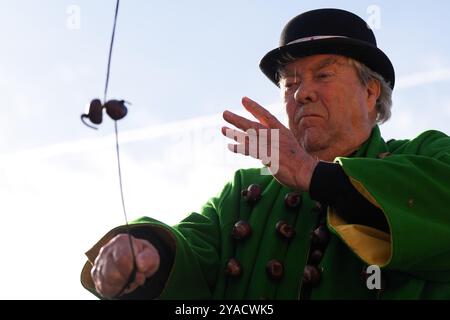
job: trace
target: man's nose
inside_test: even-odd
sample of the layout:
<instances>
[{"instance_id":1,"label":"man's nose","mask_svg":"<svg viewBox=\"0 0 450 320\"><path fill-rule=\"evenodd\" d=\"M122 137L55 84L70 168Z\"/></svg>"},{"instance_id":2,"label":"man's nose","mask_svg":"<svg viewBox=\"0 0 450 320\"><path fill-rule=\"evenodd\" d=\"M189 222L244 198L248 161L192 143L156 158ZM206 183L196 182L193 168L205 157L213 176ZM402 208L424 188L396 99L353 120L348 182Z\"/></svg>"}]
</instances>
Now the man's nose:
<instances>
[{"instance_id":1,"label":"man's nose","mask_svg":"<svg viewBox=\"0 0 450 320\"><path fill-rule=\"evenodd\" d=\"M302 105L307 103L314 102L317 100L317 94L314 85L310 82L312 81L305 80L300 83L300 84L294 93L294 99L297 103L302 104Z\"/></svg>"}]
</instances>

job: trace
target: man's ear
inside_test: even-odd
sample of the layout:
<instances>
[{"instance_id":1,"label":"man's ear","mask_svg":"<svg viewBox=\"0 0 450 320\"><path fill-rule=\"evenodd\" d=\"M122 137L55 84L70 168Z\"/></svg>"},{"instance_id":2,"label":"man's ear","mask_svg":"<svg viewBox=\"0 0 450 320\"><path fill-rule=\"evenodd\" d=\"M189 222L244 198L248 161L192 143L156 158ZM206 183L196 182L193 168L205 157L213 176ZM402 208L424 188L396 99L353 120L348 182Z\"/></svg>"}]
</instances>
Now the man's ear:
<instances>
[{"instance_id":1,"label":"man's ear","mask_svg":"<svg viewBox=\"0 0 450 320\"><path fill-rule=\"evenodd\" d=\"M381 90L381 85L380 81L375 79L371 79L368 83L366 88L367 96L367 103L369 110L370 111L371 111L375 110L376 103L379 96L380 96Z\"/></svg>"}]
</instances>

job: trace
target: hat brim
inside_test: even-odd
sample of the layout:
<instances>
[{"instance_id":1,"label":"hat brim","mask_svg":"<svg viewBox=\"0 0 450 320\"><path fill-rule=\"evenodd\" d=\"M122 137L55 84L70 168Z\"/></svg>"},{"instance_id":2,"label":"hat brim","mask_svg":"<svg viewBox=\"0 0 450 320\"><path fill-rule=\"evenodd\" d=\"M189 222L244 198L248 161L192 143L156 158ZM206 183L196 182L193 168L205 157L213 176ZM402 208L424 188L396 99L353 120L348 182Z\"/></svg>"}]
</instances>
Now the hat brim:
<instances>
[{"instance_id":1,"label":"hat brim","mask_svg":"<svg viewBox=\"0 0 450 320\"><path fill-rule=\"evenodd\" d=\"M283 55L288 54L297 58L318 54L333 54L345 56L352 58L364 64L372 70L380 74L389 84L393 90L395 82L395 75L393 65L387 56L379 49L362 41L346 38L338 37L340 38L334 38L320 39L308 41L289 44L273 50L267 53L262 59L260 63L260 67L264 74L275 84L279 86L277 76L279 69L282 65L282 59Z\"/></svg>"}]
</instances>

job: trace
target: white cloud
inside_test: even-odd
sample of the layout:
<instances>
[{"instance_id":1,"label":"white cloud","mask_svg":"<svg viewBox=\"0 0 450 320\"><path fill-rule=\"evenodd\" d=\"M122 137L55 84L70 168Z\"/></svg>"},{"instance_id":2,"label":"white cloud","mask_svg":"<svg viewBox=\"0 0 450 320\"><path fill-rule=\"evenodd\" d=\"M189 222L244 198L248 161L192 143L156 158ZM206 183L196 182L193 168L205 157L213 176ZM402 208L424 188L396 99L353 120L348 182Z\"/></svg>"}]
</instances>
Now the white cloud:
<instances>
[{"instance_id":1,"label":"white cloud","mask_svg":"<svg viewBox=\"0 0 450 320\"><path fill-rule=\"evenodd\" d=\"M437 69L425 72L420 72L397 78L399 79L396 82L396 90L399 89L409 88L432 83L437 82L450 80L450 68L445 69L443 68L441 69Z\"/></svg>"}]
</instances>

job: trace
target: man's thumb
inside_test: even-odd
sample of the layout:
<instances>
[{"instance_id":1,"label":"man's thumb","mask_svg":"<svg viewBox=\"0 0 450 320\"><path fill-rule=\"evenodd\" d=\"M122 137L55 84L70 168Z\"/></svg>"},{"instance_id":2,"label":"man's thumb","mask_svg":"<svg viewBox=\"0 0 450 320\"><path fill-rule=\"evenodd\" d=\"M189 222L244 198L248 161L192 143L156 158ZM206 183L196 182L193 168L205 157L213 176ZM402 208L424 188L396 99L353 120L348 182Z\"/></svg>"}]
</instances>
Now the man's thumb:
<instances>
[{"instance_id":1,"label":"man's thumb","mask_svg":"<svg viewBox=\"0 0 450 320\"><path fill-rule=\"evenodd\" d=\"M158 252L152 244L150 247L147 247L139 253L136 257L136 264L139 272L144 273L146 277L150 277L158 270L160 263L160 257Z\"/></svg>"}]
</instances>

